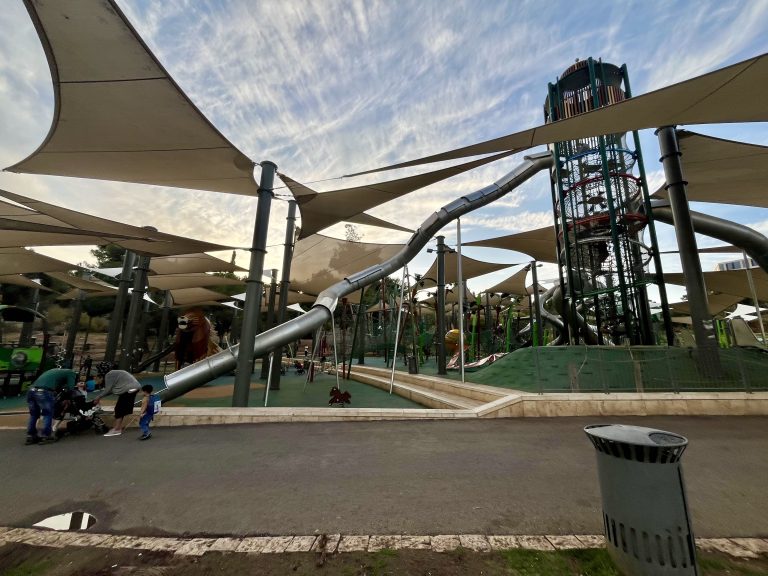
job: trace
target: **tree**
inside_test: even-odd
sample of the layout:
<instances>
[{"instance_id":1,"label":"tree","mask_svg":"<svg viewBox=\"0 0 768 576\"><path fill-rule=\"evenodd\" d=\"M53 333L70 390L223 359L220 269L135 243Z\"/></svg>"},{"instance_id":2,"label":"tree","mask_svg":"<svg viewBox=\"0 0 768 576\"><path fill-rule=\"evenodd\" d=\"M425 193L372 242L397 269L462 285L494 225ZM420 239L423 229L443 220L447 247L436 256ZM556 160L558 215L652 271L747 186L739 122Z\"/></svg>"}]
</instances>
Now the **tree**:
<instances>
[{"instance_id":1,"label":"tree","mask_svg":"<svg viewBox=\"0 0 768 576\"><path fill-rule=\"evenodd\" d=\"M97 258L97 267L101 268L114 267L118 267L122 265L123 257L126 251L127 250L115 244L108 244L106 245L100 245L96 248L90 251L93 256Z\"/></svg>"},{"instance_id":2,"label":"tree","mask_svg":"<svg viewBox=\"0 0 768 576\"><path fill-rule=\"evenodd\" d=\"M345 224L345 239L350 242L361 242L362 236L356 226L349 224Z\"/></svg>"}]
</instances>

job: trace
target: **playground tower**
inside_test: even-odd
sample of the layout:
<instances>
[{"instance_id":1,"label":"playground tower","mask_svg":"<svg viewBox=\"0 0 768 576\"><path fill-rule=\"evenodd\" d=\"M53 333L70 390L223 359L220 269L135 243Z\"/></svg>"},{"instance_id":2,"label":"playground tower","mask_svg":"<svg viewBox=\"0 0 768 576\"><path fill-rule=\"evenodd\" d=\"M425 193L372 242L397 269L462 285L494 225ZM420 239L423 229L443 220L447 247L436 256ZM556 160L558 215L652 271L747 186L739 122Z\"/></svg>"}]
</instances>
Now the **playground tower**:
<instances>
[{"instance_id":1,"label":"playground tower","mask_svg":"<svg viewBox=\"0 0 768 576\"><path fill-rule=\"evenodd\" d=\"M646 289L649 279L645 273L651 258L658 273L661 269L638 135L634 132L612 134L555 143L552 147L557 160L551 172L552 199L557 233L557 246L561 285L565 287L553 303L565 321L571 343L609 344L656 344ZM554 122L622 101L631 96L626 65L620 67L590 58L573 63L554 83L549 83L544 109L545 122ZM662 305L666 309L665 287L660 286ZM644 241L644 231L648 231L648 240Z\"/></svg>"}]
</instances>

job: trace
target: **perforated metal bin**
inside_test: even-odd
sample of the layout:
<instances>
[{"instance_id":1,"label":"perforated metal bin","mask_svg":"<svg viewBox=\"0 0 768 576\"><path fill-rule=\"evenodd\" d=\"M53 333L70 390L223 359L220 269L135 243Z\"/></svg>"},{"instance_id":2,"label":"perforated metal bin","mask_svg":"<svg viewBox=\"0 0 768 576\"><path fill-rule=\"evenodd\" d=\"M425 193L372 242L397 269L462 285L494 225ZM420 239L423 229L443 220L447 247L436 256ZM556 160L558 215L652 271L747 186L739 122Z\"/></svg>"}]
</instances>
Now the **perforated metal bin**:
<instances>
[{"instance_id":1,"label":"perforated metal bin","mask_svg":"<svg viewBox=\"0 0 768 576\"><path fill-rule=\"evenodd\" d=\"M607 548L614 561L627 576L698 575L693 534L687 505L680 460L688 442L686 438L673 433L649 428L621 425L591 425L583 429L597 451L598 472L602 498L604 528Z\"/></svg>"}]
</instances>

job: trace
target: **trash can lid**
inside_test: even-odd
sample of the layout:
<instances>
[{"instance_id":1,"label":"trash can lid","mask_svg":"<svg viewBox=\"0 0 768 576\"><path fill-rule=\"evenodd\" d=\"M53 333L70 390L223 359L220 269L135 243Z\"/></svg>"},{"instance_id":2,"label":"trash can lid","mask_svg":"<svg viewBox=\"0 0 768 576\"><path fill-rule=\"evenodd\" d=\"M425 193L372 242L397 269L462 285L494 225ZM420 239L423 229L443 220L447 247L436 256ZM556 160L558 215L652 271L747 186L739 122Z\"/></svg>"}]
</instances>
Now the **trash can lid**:
<instances>
[{"instance_id":1,"label":"trash can lid","mask_svg":"<svg viewBox=\"0 0 768 576\"><path fill-rule=\"evenodd\" d=\"M584 430L587 435L606 440L632 445L658 447L673 447L686 446L688 441L685 437L671 432L650 428L617 424L599 424L586 426Z\"/></svg>"}]
</instances>

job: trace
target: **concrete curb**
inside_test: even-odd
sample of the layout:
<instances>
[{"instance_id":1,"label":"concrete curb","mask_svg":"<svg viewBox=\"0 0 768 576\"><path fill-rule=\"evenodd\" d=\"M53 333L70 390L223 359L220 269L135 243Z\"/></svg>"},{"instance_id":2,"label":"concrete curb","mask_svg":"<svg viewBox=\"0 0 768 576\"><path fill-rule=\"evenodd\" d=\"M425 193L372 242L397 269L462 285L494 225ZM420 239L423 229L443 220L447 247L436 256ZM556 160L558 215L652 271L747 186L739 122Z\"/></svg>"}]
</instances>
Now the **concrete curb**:
<instances>
[{"instance_id":1,"label":"concrete curb","mask_svg":"<svg viewBox=\"0 0 768 576\"><path fill-rule=\"evenodd\" d=\"M603 535L486 535L474 534L452 535L326 535L250 537L194 538L148 537L115 535L83 532L63 532L41 529L0 527L0 547L10 542L35 546L60 548L69 546L166 551L179 555L200 556L208 552L262 554L293 552L319 552L334 553L357 552L375 552L385 549L429 550L435 552L448 552L461 548L481 552L521 549L545 551L604 548L605 542ZM738 558L756 558L762 554L768 554L768 539L754 538L709 538L695 540L700 550L720 552Z\"/></svg>"}]
</instances>

